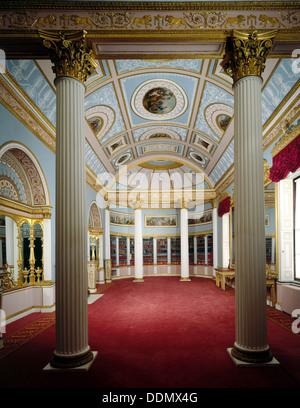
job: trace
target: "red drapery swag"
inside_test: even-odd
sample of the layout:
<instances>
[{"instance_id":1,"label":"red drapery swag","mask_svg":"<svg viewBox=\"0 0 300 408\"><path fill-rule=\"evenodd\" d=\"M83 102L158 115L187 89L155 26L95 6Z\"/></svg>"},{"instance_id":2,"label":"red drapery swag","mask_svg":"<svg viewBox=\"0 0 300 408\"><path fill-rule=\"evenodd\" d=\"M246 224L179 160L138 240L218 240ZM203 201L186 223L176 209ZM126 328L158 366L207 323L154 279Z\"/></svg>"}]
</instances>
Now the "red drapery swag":
<instances>
[{"instance_id":1,"label":"red drapery swag","mask_svg":"<svg viewBox=\"0 0 300 408\"><path fill-rule=\"evenodd\" d=\"M221 217L226 213L230 211L231 198L232 197L228 196L222 200L219 204L218 209L218 213L219 217Z\"/></svg>"},{"instance_id":2,"label":"red drapery swag","mask_svg":"<svg viewBox=\"0 0 300 408\"><path fill-rule=\"evenodd\" d=\"M295 172L300 166L300 134L282 150L278 154L273 157L273 164L271 168L270 167L270 172L269 179L274 182L278 182L281 180L285 179L290 172Z\"/></svg>"}]
</instances>

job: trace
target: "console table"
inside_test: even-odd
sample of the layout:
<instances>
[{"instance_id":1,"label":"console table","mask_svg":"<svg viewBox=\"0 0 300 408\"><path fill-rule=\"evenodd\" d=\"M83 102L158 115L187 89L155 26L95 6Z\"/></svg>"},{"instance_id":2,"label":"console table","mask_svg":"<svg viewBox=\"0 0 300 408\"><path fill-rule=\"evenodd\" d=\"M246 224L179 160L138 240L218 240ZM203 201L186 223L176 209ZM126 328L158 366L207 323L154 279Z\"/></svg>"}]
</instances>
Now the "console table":
<instances>
[{"instance_id":1,"label":"console table","mask_svg":"<svg viewBox=\"0 0 300 408\"><path fill-rule=\"evenodd\" d=\"M219 287L221 282L221 288L224 292L225 290L225 288L226 280L233 281L235 277L235 269L229 268L225 268L217 267L219 268L214 268L216 273L216 286Z\"/></svg>"}]
</instances>

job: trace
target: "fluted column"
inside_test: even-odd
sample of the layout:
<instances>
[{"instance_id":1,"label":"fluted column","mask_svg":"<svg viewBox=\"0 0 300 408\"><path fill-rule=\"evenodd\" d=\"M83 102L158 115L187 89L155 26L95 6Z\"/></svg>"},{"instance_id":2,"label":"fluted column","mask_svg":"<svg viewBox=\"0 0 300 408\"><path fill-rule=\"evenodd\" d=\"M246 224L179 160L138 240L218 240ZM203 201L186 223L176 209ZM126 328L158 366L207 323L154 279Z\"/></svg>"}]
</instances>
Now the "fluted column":
<instances>
[{"instance_id":1,"label":"fluted column","mask_svg":"<svg viewBox=\"0 0 300 408\"><path fill-rule=\"evenodd\" d=\"M188 239L188 210L184 205L181 209L180 217L181 233L180 246L181 244L181 281L188 281L190 280L189 275L189 260Z\"/></svg>"},{"instance_id":2,"label":"fluted column","mask_svg":"<svg viewBox=\"0 0 300 408\"><path fill-rule=\"evenodd\" d=\"M105 209L105 261L104 259L105 265L105 279L107 283L111 283L111 258L110 237L110 212L108 204Z\"/></svg>"},{"instance_id":3,"label":"fluted column","mask_svg":"<svg viewBox=\"0 0 300 408\"><path fill-rule=\"evenodd\" d=\"M56 183L55 224L56 240L55 245L56 267L56 348L50 364L55 368L70 368L79 367L91 362L94 356L88 344L87 298L88 290L87 267L87 247L86 243L87 231L86 186L85 151L84 120L84 83L88 75L94 71L95 67L91 52L86 49L85 32L79 32L78 34L56 33L40 31L39 34L43 41L44 46L49 50L50 57L54 65L56 92Z\"/></svg>"},{"instance_id":4,"label":"fluted column","mask_svg":"<svg viewBox=\"0 0 300 408\"><path fill-rule=\"evenodd\" d=\"M264 214L264 183L262 133L261 93L262 80L261 75L263 71L266 55L271 46L275 32L259 35L255 32L251 34L245 34L235 31L227 45L226 56L222 64L226 72L231 75L234 81L233 87L234 93L234 169L235 195L235 240L236 246L235 255L236 321L236 340L230 354L238 360L250 363L265 363L273 360L267 341L266 276L265 243Z\"/></svg>"},{"instance_id":5,"label":"fluted column","mask_svg":"<svg viewBox=\"0 0 300 408\"><path fill-rule=\"evenodd\" d=\"M134 248L135 266L135 277L134 282L142 282L143 280L143 248L142 225L142 218L141 207L137 205L134 210L135 216L135 228L134 226L135 235L134 239L135 244Z\"/></svg>"},{"instance_id":6,"label":"fluted column","mask_svg":"<svg viewBox=\"0 0 300 408\"><path fill-rule=\"evenodd\" d=\"M218 263L218 216L216 200L213 200L212 202L213 208L212 212L213 212L213 237L213 267L216 268L219 266ZM214 272L214 276L215 274L215 269Z\"/></svg>"}]
</instances>

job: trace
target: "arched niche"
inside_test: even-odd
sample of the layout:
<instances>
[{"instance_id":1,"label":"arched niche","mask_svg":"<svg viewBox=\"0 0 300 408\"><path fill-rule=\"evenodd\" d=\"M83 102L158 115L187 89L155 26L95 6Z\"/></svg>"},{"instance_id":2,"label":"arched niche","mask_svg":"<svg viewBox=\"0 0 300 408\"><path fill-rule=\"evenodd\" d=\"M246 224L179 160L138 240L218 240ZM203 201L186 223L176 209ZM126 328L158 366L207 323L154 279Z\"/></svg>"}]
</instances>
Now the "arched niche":
<instances>
[{"instance_id":1,"label":"arched niche","mask_svg":"<svg viewBox=\"0 0 300 408\"><path fill-rule=\"evenodd\" d=\"M97 202L93 201L90 206L89 211L88 229L89 235L88 240L89 238L89 246L88 244L89 252L89 260L95 260L99 261L101 252L101 244L102 246L101 240L103 231L101 210Z\"/></svg>"},{"instance_id":2,"label":"arched niche","mask_svg":"<svg viewBox=\"0 0 300 408\"><path fill-rule=\"evenodd\" d=\"M18 286L22 286L23 284L40 282L45 275L44 266L44 249L50 253L51 253L51 238L51 215L50 196L46 180L40 164L34 155L27 147L20 143L14 142L8 142L0 148L0 215L6 219L11 219L15 225L13 229L10 225L4 238L4 244L9 243L10 247L14 260L14 279ZM31 281L24 279L24 269L31 272ZM51 266L47 264L47 275L48 281L51 274ZM47 231L47 244L45 249L44 247L44 239L45 227ZM41 278L36 279L37 275Z\"/></svg>"}]
</instances>

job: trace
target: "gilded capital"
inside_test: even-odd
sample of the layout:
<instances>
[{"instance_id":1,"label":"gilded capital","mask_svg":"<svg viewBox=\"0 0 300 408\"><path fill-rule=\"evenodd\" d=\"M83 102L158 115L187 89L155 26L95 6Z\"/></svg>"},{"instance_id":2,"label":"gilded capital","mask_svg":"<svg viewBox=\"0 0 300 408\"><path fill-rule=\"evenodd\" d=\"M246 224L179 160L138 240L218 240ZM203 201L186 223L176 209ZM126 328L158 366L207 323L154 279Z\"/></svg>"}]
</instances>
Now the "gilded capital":
<instances>
[{"instance_id":1,"label":"gilded capital","mask_svg":"<svg viewBox=\"0 0 300 408\"><path fill-rule=\"evenodd\" d=\"M56 78L65 77L70 77L84 83L88 76L92 74L97 66L97 64L95 60L93 51L87 47L86 40L86 31L72 32L61 32L45 31L39 30L38 33L40 37L43 41L43 45L48 49L51 61L54 65L52 68L54 73L56 74Z\"/></svg>"},{"instance_id":2,"label":"gilded capital","mask_svg":"<svg viewBox=\"0 0 300 408\"><path fill-rule=\"evenodd\" d=\"M232 35L227 40L225 52L225 56L221 64L226 74L232 77L234 83L241 78L248 76L257 76L261 77L265 67L265 63L267 55L273 44L274 39L278 31L274 30L263 33L258 33L256 30L251 33L246 33L239 31L233 30Z\"/></svg>"}]
</instances>

